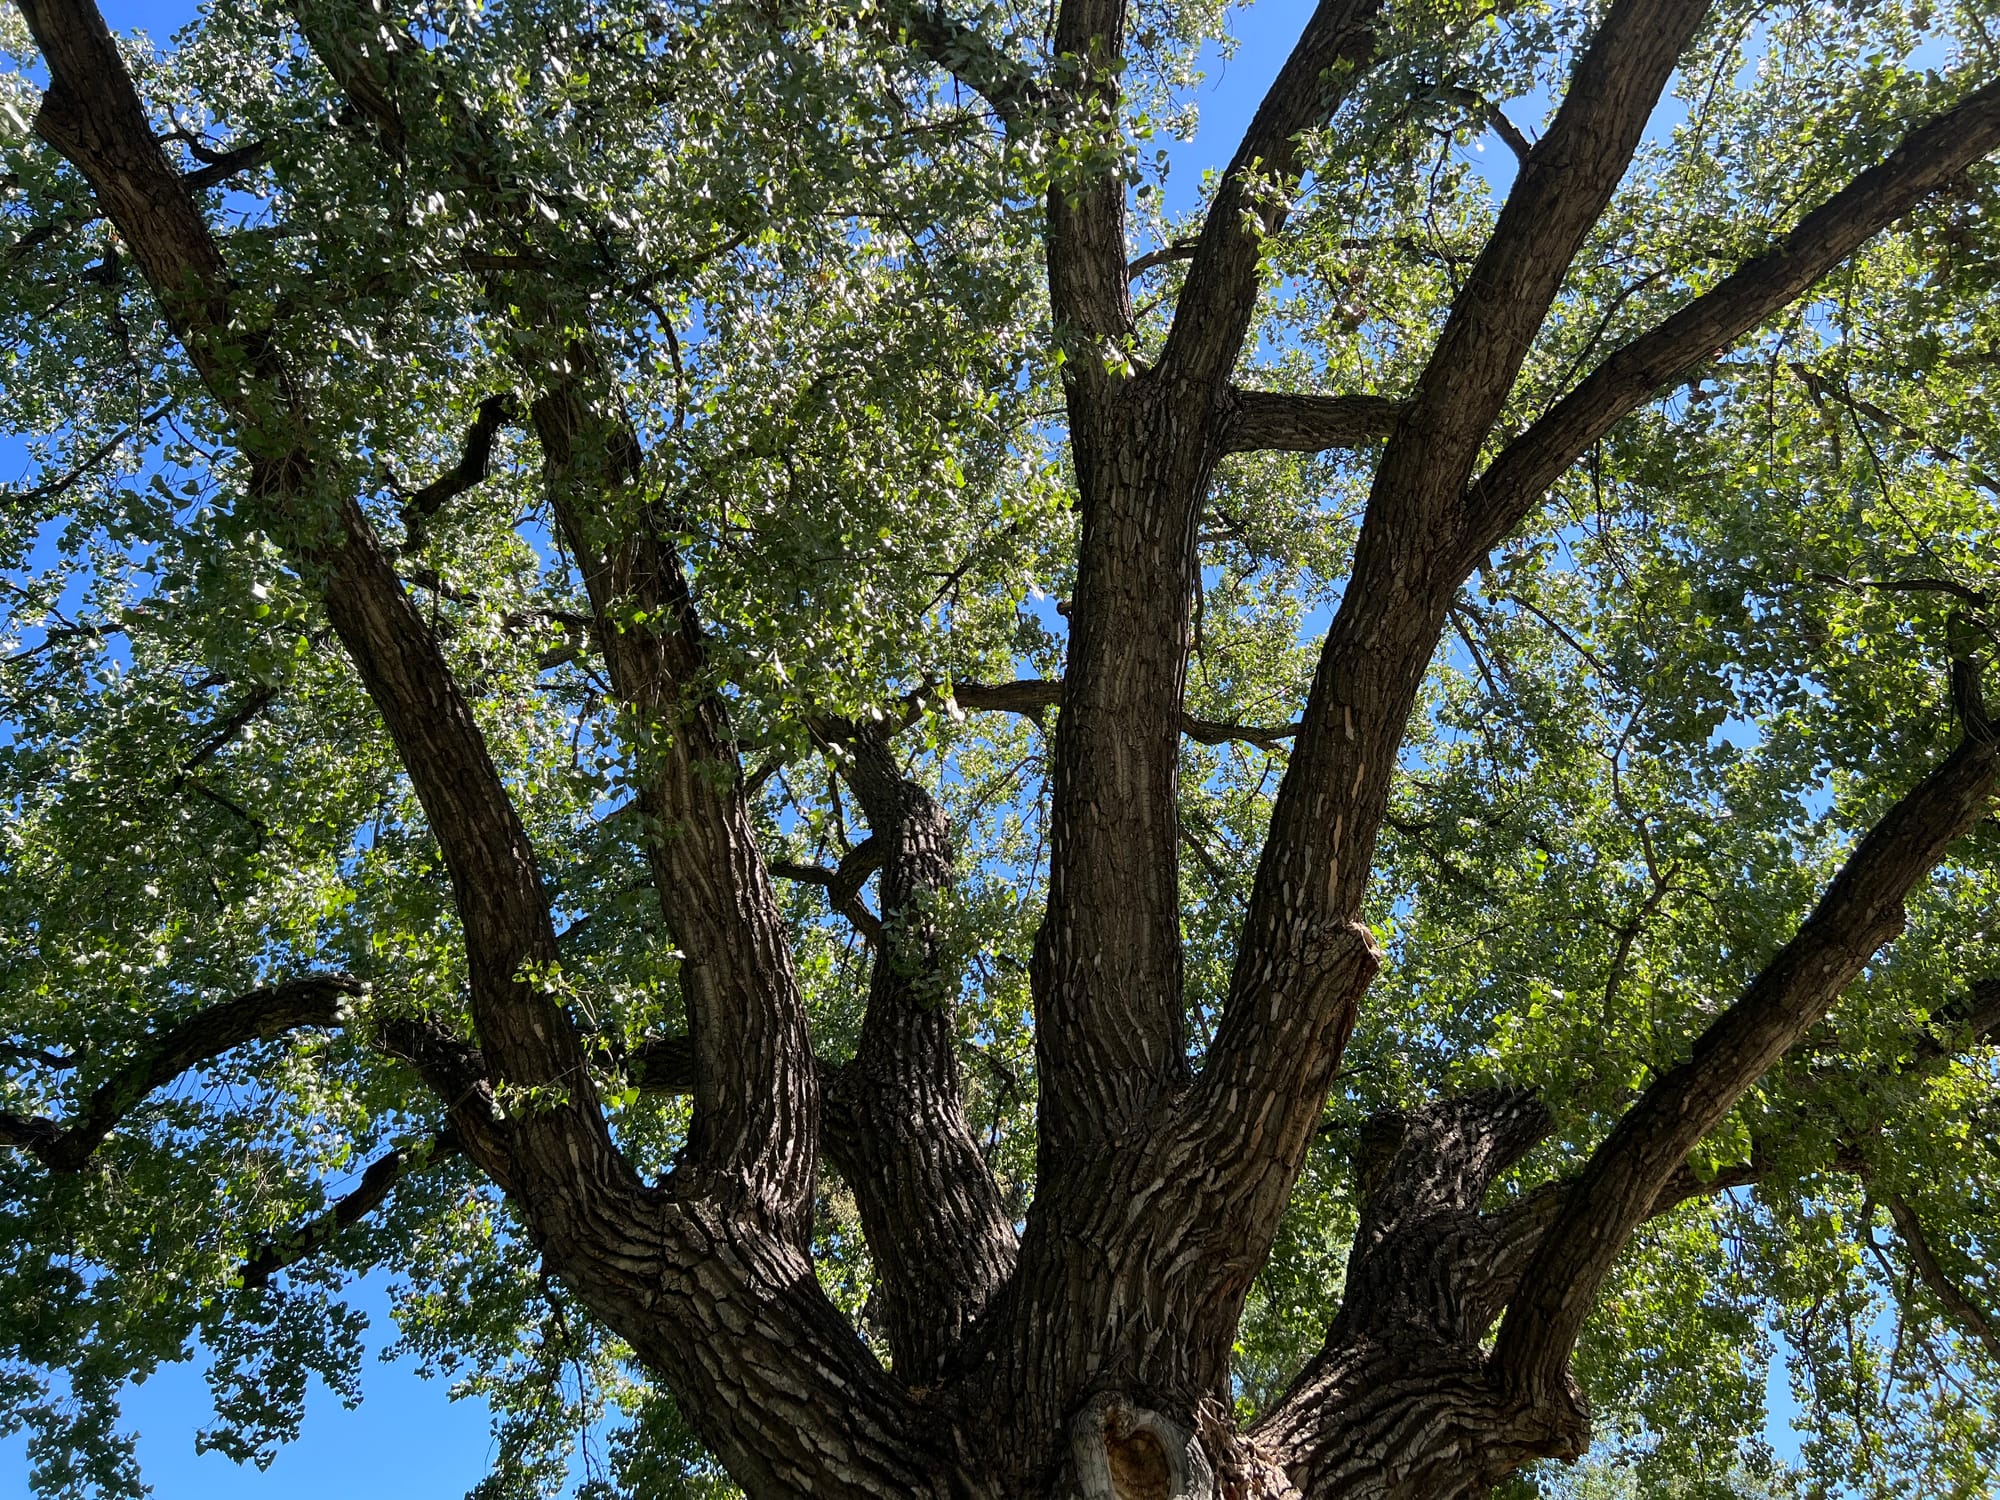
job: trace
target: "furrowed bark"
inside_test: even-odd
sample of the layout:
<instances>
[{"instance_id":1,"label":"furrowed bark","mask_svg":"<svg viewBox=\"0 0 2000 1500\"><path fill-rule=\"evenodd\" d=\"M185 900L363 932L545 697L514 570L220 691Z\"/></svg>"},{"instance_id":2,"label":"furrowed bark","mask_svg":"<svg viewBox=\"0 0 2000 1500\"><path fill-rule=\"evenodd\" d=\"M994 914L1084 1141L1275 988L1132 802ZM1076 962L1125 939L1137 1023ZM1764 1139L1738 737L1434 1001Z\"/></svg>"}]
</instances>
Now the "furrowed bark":
<instances>
[{"instance_id":1,"label":"furrowed bark","mask_svg":"<svg viewBox=\"0 0 2000 1500\"><path fill-rule=\"evenodd\" d=\"M898 1376L906 1385L933 1384L1013 1268L1017 1243L997 1185L965 1119L956 1039L954 976L944 971L931 903L951 886L951 857L947 817L921 786L903 776L879 727L855 726L843 769L882 848L881 925L866 1008L854 1058L831 1080L825 1099L827 1150L853 1191L880 1280L882 1318Z\"/></svg>"},{"instance_id":2,"label":"furrowed bark","mask_svg":"<svg viewBox=\"0 0 2000 1500\"><path fill-rule=\"evenodd\" d=\"M694 1118L682 1171L688 1190L730 1198L802 1247L809 1237L819 1115L818 1082L788 942L753 831L735 740L708 666L703 632L686 574L643 490L639 439L608 388L599 354L584 339L549 341L550 330L588 326L587 309L563 316L572 297L546 277L516 272L490 276L495 306L508 310L516 361L537 389L530 415L543 454L547 493L592 603L595 633L641 764L639 796L648 853L664 917L683 953L682 988L697 1059ZM421 71L422 48L405 33L392 48L381 41L377 14L321 7L307 33L313 49L385 145L407 150L412 140L397 91L402 74ZM503 154L459 151L442 162L415 161L408 170L427 171L485 215L501 243L509 243L527 187L496 178L487 162ZM459 130L476 139L480 129L470 111L446 97L445 112Z\"/></svg>"},{"instance_id":3,"label":"furrowed bark","mask_svg":"<svg viewBox=\"0 0 2000 1500\"><path fill-rule=\"evenodd\" d=\"M801 1248L809 1239L820 1108L817 1074L790 948L753 829L735 740L706 664L706 649L686 575L635 492L636 441L624 420L587 396L573 377L558 377L533 406L556 515L584 574L613 687L624 702L644 773L640 794L647 849L665 918L683 952L681 982L697 1064L694 1115L684 1171L691 1191L734 1197Z\"/></svg>"},{"instance_id":4,"label":"furrowed bark","mask_svg":"<svg viewBox=\"0 0 2000 1500\"><path fill-rule=\"evenodd\" d=\"M1222 435L1225 453L1264 451L1316 452L1362 447L1391 437L1408 404L1391 398L1365 395L1336 396L1273 392L1234 388L1230 397L1232 408Z\"/></svg>"},{"instance_id":5,"label":"furrowed bark","mask_svg":"<svg viewBox=\"0 0 2000 1500\"><path fill-rule=\"evenodd\" d=\"M1462 576L1453 545L1460 489L1581 242L1610 199L1681 51L1705 12L1701 0L1620 0L1579 62L1558 117L1517 178L1495 232L1457 303L1378 470L1342 606L1329 630L1253 887L1224 1014L1188 1115L1211 1161L1261 1163L1231 1172L1220 1215L1236 1236L1217 1245L1225 1260L1261 1264L1379 953L1358 916L1407 718Z\"/></svg>"},{"instance_id":6,"label":"furrowed bark","mask_svg":"<svg viewBox=\"0 0 2000 1500\"><path fill-rule=\"evenodd\" d=\"M1479 1210L1492 1182L1543 1137L1551 1123L1547 1110L1526 1091L1487 1090L1369 1121L1357 1165L1364 1201L1343 1299L1321 1350L1252 1435L1305 1496L1363 1500L1389 1496L1472 1497L1530 1458L1580 1450L1588 1438L1579 1420L1557 1423L1509 1398L1489 1380L1480 1344L1490 1313L1478 1297L1493 1253L1494 1222Z\"/></svg>"},{"instance_id":7,"label":"furrowed bark","mask_svg":"<svg viewBox=\"0 0 2000 1500\"><path fill-rule=\"evenodd\" d=\"M1598 1148L1546 1233L1501 1326L1494 1355L1498 1375L1523 1399L1549 1407L1567 1401L1564 1372L1575 1337L1616 1257L1693 1146L1766 1071L1830 1008L1841 991L1903 926L1905 897L1985 810L1993 794L2000 759L1991 740L1967 738L1866 834L1800 930L1695 1042L1691 1057L1651 1085Z\"/></svg>"},{"instance_id":8,"label":"furrowed bark","mask_svg":"<svg viewBox=\"0 0 2000 1500\"><path fill-rule=\"evenodd\" d=\"M303 977L210 1006L160 1030L139 1046L138 1054L92 1090L69 1123L0 1112L0 1143L29 1150L52 1172L79 1172L120 1121L150 1094L241 1045L275 1039L298 1029L336 1027L346 1022L353 1000L365 992L363 984L344 974Z\"/></svg>"},{"instance_id":9,"label":"furrowed bark","mask_svg":"<svg viewBox=\"0 0 2000 1500\"><path fill-rule=\"evenodd\" d=\"M1081 501L1082 533L1063 706L1054 741L1048 906L1032 962L1042 1094L1039 1124L1043 1159L1054 1163L1127 1127L1183 1071L1174 776L1192 535L1188 441L1147 430L1160 416L1138 382L1117 371L1134 324L1126 285L1123 173L1108 169L1052 188L1048 208L1048 274L1058 330L1069 349L1064 374ZM1124 0L1067 0L1057 21L1056 50L1074 76L1070 102L1094 128L1112 134L1120 104L1114 63L1123 54Z\"/></svg>"}]
</instances>

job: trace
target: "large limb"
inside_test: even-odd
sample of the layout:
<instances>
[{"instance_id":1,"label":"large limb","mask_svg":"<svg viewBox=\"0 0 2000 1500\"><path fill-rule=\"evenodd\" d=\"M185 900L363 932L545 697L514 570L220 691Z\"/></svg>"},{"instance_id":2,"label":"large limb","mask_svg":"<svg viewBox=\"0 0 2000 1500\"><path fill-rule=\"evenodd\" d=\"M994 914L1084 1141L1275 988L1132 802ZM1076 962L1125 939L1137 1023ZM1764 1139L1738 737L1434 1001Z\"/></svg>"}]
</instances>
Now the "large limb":
<instances>
[{"instance_id":1,"label":"large limb","mask_svg":"<svg viewBox=\"0 0 2000 1500\"><path fill-rule=\"evenodd\" d=\"M1048 266L1053 309L1069 355L1063 368L1083 516L1063 707L1052 766L1052 830L1048 906L1034 956L1044 1156L1057 1161L1078 1143L1124 1129L1185 1076L1176 781L1198 511L1236 409L1226 384L1256 295L1258 236L1242 222L1254 203L1265 227L1283 221L1278 204L1298 176L1294 137L1332 106L1352 74L1338 65L1367 54L1374 0L1326 0L1246 135L1196 254L1189 290L1160 368L1136 379L1127 364L1134 327L1128 285L1123 172L1102 166L1052 189L1048 211ZM1124 0L1065 0L1056 25L1056 50L1071 76L1070 104L1109 137L1120 107L1115 68L1126 24ZM1277 199L1266 202L1259 183L1269 170L1283 179Z\"/></svg>"},{"instance_id":2,"label":"large limb","mask_svg":"<svg viewBox=\"0 0 2000 1500\"><path fill-rule=\"evenodd\" d=\"M296 979L204 1008L156 1032L140 1045L136 1055L93 1089L69 1123L0 1112L0 1143L29 1150L52 1172L79 1172L122 1119L148 1095L233 1049L252 1042L272 1040L301 1028L339 1026L346 1021L351 1003L365 988L350 976L333 974Z\"/></svg>"},{"instance_id":3,"label":"large limb","mask_svg":"<svg viewBox=\"0 0 2000 1500\"><path fill-rule=\"evenodd\" d=\"M1444 1500L1479 1495L1527 1457L1581 1444L1578 1423L1559 1432L1508 1407L1486 1381L1480 1340L1490 1317L1474 1295L1494 1257L1495 1221L1480 1210L1491 1184L1548 1132L1552 1117L1531 1093L1519 1090L1486 1090L1371 1119L1355 1156L1362 1206L1341 1303L1321 1349L1252 1433L1258 1449L1304 1496L1364 1500L1415 1493Z\"/></svg>"},{"instance_id":4,"label":"large limb","mask_svg":"<svg viewBox=\"0 0 2000 1500\"><path fill-rule=\"evenodd\" d=\"M363 510L325 457L304 398L266 329L239 318L220 251L162 151L100 13L85 0L24 0L22 6L52 77L37 129L89 179L100 206L124 239L209 391L234 421L250 468L250 502L311 581L393 739L444 854L465 936L473 1014L498 1087L534 1105L510 1112L506 1161L490 1165L519 1183L536 1234L590 1259L588 1226L598 1214L634 1215L640 1185L613 1147L594 1099L578 1037L566 1013L536 977L556 960L553 928L527 838L469 708L421 614L404 591Z\"/></svg>"},{"instance_id":5,"label":"large limb","mask_svg":"<svg viewBox=\"0 0 2000 1500\"><path fill-rule=\"evenodd\" d=\"M1799 296L1872 237L1963 171L2000 148L2000 80L1969 94L1959 105L1914 130L1889 154L1807 215L1767 253L1753 259L1650 331L1620 348L1503 450L1468 492L1461 566L1466 569L1524 516L1554 481L1616 423L1692 367L1716 355Z\"/></svg>"},{"instance_id":6,"label":"large limb","mask_svg":"<svg viewBox=\"0 0 2000 1500\"><path fill-rule=\"evenodd\" d=\"M1577 1332L1620 1251L1695 1144L1764 1073L1829 1009L1841 991L1903 926L1905 897L1986 809L1996 781L1996 746L1984 736L1967 738L1868 832L1799 930L1735 1001L1696 1039L1690 1059L1660 1076L1627 1112L1592 1157L1546 1233L1502 1322L1493 1358L1497 1375L1511 1393L1532 1406L1551 1409L1567 1403L1566 1366Z\"/></svg>"},{"instance_id":7,"label":"large limb","mask_svg":"<svg viewBox=\"0 0 2000 1500\"><path fill-rule=\"evenodd\" d=\"M479 1166L508 1189L548 1261L685 1399L710 1444L753 1493L846 1496L928 1492L939 1456L913 1410L821 1293L808 1258L797 1245L700 1196L669 1197L643 1187L610 1142L572 1020L538 978L557 959L554 935L527 841L463 696L360 509L321 462L309 415L268 335L255 325L233 327L228 278L213 240L174 179L100 15L77 0L28 0L24 6L54 81L40 121L43 133L86 173L212 392L236 420L253 466L253 499L313 580L395 742L446 857L465 935L481 1072L452 1103L451 1122ZM417 1065L439 1084L467 1072L466 1048L415 1036Z\"/></svg>"},{"instance_id":8,"label":"large limb","mask_svg":"<svg viewBox=\"0 0 2000 1500\"><path fill-rule=\"evenodd\" d=\"M1230 397L1230 409L1221 440L1224 452L1275 451L1310 452L1359 448L1391 437L1408 404L1391 398L1366 395L1332 396L1307 393L1287 393L1234 388Z\"/></svg>"},{"instance_id":9,"label":"large limb","mask_svg":"<svg viewBox=\"0 0 2000 1500\"><path fill-rule=\"evenodd\" d=\"M638 437L611 392L595 347L560 331L588 327L588 308L552 278L523 271L492 276L494 305L508 310L510 348L537 392L530 406L551 504L591 600L597 640L640 762L639 797L647 849L664 917L682 953L682 989L697 1060L694 1118L681 1178L692 1191L721 1194L802 1246L809 1235L819 1109L805 1013L782 921L756 841L734 736L707 662L707 649L687 576L641 483ZM305 28L309 44L388 150L414 138L398 90L426 61L417 39L402 32L387 46L382 16L366 8L315 7ZM508 244L527 190L489 165L506 156L498 150L449 153L443 183L488 220L498 243ZM483 131L474 112L425 81L456 129L477 140Z\"/></svg>"},{"instance_id":10,"label":"large limb","mask_svg":"<svg viewBox=\"0 0 2000 1500\"><path fill-rule=\"evenodd\" d=\"M635 435L604 393L589 391L577 376L542 370L547 386L532 407L549 491L565 538L582 568L612 684L623 704L641 767L640 796L647 850L664 917L682 952L681 983L697 1065L693 1122L684 1170L690 1188L734 1199L801 1247L809 1238L820 1107L805 1010L783 922L753 827L740 761L725 707L708 672L705 643L685 571L637 493ZM577 349L566 363L573 369L589 360Z\"/></svg>"},{"instance_id":11,"label":"large limb","mask_svg":"<svg viewBox=\"0 0 2000 1500\"><path fill-rule=\"evenodd\" d=\"M1420 1475L1427 1494L1473 1493L1514 1462L1574 1449L1588 1438L1577 1412L1531 1408L1490 1377L1482 1340L1522 1287L1524 1274L1584 1177L1577 1175L1544 1184L1487 1213L1479 1202L1496 1175L1546 1128L1549 1114L1530 1094L1489 1090L1375 1118L1363 1128L1354 1163L1362 1211L1341 1305L1319 1353L1254 1430L1258 1446L1305 1494L1350 1497L1399 1492ZM1941 1009L1899 1049L1899 1060L1858 1076L1839 1058L1809 1065L1801 1078L1828 1077L1842 1098L1859 1082L1910 1082L1933 1074L1968 1046L1987 1043L2000 1022L2000 985L1987 981ZM1659 1183L1642 1216L1655 1219L1685 1204L1763 1181L1773 1159L1757 1142L1747 1160L1700 1172L1684 1159ZM1844 1109L1826 1114L1828 1169L1866 1175L1868 1160L1845 1134L1852 1122ZM1411 1371L1446 1374L1441 1393L1409 1380ZM1468 1442L1474 1417L1506 1436ZM1897 1211L1878 1185L1877 1198Z\"/></svg>"},{"instance_id":12,"label":"large limb","mask_svg":"<svg viewBox=\"0 0 2000 1500\"><path fill-rule=\"evenodd\" d=\"M1325 643L1250 899L1225 1012L1194 1100L1191 1126L1214 1161L1231 1163L1219 1219L1236 1227L1221 1248L1256 1255L1275 1227L1378 954L1358 916L1407 719L1461 577L1453 544L1460 489L1578 248L1610 199L1683 47L1704 14L1703 0L1617 0L1578 64L1557 117L1520 172L1492 236L1453 311L1378 469L1344 599Z\"/></svg>"},{"instance_id":13,"label":"large limb","mask_svg":"<svg viewBox=\"0 0 2000 1500\"><path fill-rule=\"evenodd\" d=\"M1264 241L1282 229L1303 170L1299 135L1328 119L1364 75L1375 50L1381 0L1320 0L1241 139L1206 215L1158 368L1164 382L1185 386L1190 399L1206 407L1234 369L1258 294Z\"/></svg>"},{"instance_id":14,"label":"large limb","mask_svg":"<svg viewBox=\"0 0 2000 1500\"><path fill-rule=\"evenodd\" d=\"M847 735L843 769L881 849L881 923L866 1008L854 1056L832 1079L826 1095L826 1147L853 1191L880 1279L882 1318L898 1376L907 1384L932 1384L968 1330L1006 1280L1015 1262L1015 1235L996 1182L965 1119L958 1055L954 977L943 968L933 903L951 887L951 854L946 814L921 786L903 775L879 726L858 725Z\"/></svg>"}]
</instances>

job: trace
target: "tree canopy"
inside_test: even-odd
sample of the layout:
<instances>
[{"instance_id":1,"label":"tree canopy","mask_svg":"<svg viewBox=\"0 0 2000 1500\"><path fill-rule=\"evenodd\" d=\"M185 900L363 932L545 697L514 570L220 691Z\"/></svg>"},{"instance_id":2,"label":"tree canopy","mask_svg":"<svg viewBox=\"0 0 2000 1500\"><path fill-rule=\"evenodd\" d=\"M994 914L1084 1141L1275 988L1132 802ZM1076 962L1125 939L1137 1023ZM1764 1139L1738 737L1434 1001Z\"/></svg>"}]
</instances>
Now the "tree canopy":
<instances>
[{"instance_id":1,"label":"tree canopy","mask_svg":"<svg viewBox=\"0 0 2000 1500\"><path fill-rule=\"evenodd\" d=\"M109 33L89 0L20 0L0 15L0 421L33 451L0 511L0 1429L27 1432L37 1494L138 1494L120 1391L198 1348L216 1401L202 1444L258 1464L298 1431L309 1385L365 1390L354 1281L388 1274L400 1353L493 1404L499 1441L482 1496L853 1495L1985 1495L2000 1483L2000 854L1985 687L2000 640L2000 30L1980 1L1322 0L1248 127L1187 185L1200 73L1230 24L1212 0L374 0L211 5L168 46ZM1807 1423L1796 1463L1765 1444L1772 1368Z\"/></svg>"}]
</instances>

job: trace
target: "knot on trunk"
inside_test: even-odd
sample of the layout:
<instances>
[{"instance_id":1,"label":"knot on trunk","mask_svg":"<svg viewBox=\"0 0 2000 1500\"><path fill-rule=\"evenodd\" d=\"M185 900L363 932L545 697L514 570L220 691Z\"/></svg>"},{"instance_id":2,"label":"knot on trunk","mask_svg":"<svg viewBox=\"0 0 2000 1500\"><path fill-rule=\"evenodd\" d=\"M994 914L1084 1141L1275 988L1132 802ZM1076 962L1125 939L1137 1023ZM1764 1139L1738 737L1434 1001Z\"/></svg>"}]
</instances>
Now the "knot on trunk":
<instances>
[{"instance_id":1,"label":"knot on trunk","mask_svg":"<svg viewBox=\"0 0 2000 1500\"><path fill-rule=\"evenodd\" d=\"M1196 1433L1158 1412L1135 1405L1121 1395L1107 1392L1090 1400L1071 1424L1071 1454L1077 1500L1216 1500L1215 1475Z\"/></svg>"}]
</instances>

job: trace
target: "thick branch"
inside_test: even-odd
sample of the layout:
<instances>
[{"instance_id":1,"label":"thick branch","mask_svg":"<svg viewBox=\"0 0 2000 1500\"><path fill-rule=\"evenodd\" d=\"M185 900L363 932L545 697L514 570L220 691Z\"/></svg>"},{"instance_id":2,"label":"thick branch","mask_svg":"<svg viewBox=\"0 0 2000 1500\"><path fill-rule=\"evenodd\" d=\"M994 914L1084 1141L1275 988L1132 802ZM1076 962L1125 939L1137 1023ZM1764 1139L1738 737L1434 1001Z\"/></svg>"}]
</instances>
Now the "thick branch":
<instances>
[{"instance_id":1,"label":"thick branch","mask_svg":"<svg viewBox=\"0 0 2000 1500\"><path fill-rule=\"evenodd\" d=\"M481 1163L524 1190L529 1219L556 1247L623 1214L641 1213L638 1182L613 1147L592 1095L578 1037L560 1003L541 990L538 975L556 963L554 932L528 840L467 703L424 619L407 597L361 506L320 456L332 445L314 431L314 416L268 331L232 305L230 277L212 235L152 136L144 109L100 14L84 0L26 0L23 8L52 77L37 129L82 171L134 257L208 389L235 422L249 465L250 505L320 588L325 608L395 743L445 857L466 942L473 1014L497 1088L529 1091L538 1107L509 1112L505 1127L508 1157Z\"/></svg>"},{"instance_id":2,"label":"thick branch","mask_svg":"<svg viewBox=\"0 0 2000 1500\"><path fill-rule=\"evenodd\" d=\"M1458 300L1379 467L1344 600L1329 632L1257 872L1224 1012L1193 1106L1218 1161L1254 1146L1292 1163L1302 1155L1364 990L1379 966L1379 953L1359 915L1390 785L1413 703L1460 580L1451 535L1460 488L1579 245L1608 202L1683 47L1705 11L1703 0L1616 0L1577 67L1554 123L1519 175L1493 235ZM1254 1247L1274 1230L1290 1175L1267 1182L1244 1175L1244 1187L1258 1196L1227 1211Z\"/></svg>"},{"instance_id":3,"label":"thick branch","mask_svg":"<svg viewBox=\"0 0 2000 1500\"><path fill-rule=\"evenodd\" d=\"M1025 66L1005 54L975 28L947 14L941 3L912 0L889 7L883 15L920 54L987 102L1010 133L1019 133L1027 127L1041 91Z\"/></svg>"},{"instance_id":4,"label":"thick branch","mask_svg":"<svg viewBox=\"0 0 2000 1500\"><path fill-rule=\"evenodd\" d=\"M1416 1494L1458 1497L1482 1494L1493 1478L1526 1457L1578 1449L1586 1436L1574 1417L1552 1424L1510 1402L1486 1380L1480 1341L1490 1312L1476 1294L1495 1255L1493 1220L1479 1211L1492 1182L1548 1132L1549 1112L1528 1091L1495 1089L1434 1102L1409 1113L1378 1116L1366 1125L1356 1163L1363 1204L1342 1302L1322 1348L1254 1431L1261 1446L1280 1460L1303 1495ZM1429 1432L1420 1438L1409 1432L1413 1413L1429 1407ZM1380 1443L1382 1432L1404 1426L1399 1441Z\"/></svg>"},{"instance_id":5,"label":"thick branch","mask_svg":"<svg viewBox=\"0 0 2000 1500\"><path fill-rule=\"evenodd\" d=\"M1034 717L1062 703L1062 680L1022 679L1010 683L992 684L954 681L949 692L954 703L967 710L1014 713ZM1297 732L1297 725L1257 725L1207 719L1183 712L1181 716L1181 734L1197 743L1211 745L1239 742L1274 751Z\"/></svg>"},{"instance_id":6,"label":"thick branch","mask_svg":"<svg viewBox=\"0 0 2000 1500\"><path fill-rule=\"evenodd\" d=\"M1094 341L1123 339L1134 329L1124 246L1125 184L1122 166L1111 159L1051 186L1048 198L1046 244L1052 307L1057 323L1085 344L1063 370L1067 381L1097 384L1106 374ZM1120 93L1117 73L1124 57L1127 0L1063 0L1056 22L1054 44L1059 68L1067 72L1066 102L1081 130L1102 135L1106 157L1119 150Z\"/></svg>"},{"instance_id":7,"label":"thick branch","mask_svg":"<svg viewBox=\"0 0 2000 1500\"><path fill-rule=\"evenodd\" d=\"M0 1113L0 1143L30 1150L53 1172L78 1172L124 1117L151 1093L241 1045L274 1039L298 1028L340 1026L347 1018L349 1003L366 988L350 976L335 974L300 979L258 990L201 1010L157 1032L141 1045L136 1056L92 1091L70 1123L62 1124L43 1118Z\"/></svg>"},{"instance_id":8,"label":"thick branch","mask_svg":"<svg viewBox=\"0 0 2000 1500\"><path fill-rule=\"evenodd\" d=\"M1876 952L1902 930L1905 898L1988 806L1996 776L1993 744L1968 739L1889 810L1860 843L1796 935L1697 1040L1689 1060L1661 1076L1638 1100L1594 1154L1539 1247L1500 1331L1495 1359L1509 1385L1532 1400L1552 1399L1561 1391L1569 1350L1595 1296L1625 1243L1699 1139L1822 1015Z\"/></svg>"},{"instance_id":9,"label":"thick branch","mask_svg":"<svg viewBox=\"0 0 2000 1500\"><path fill-rule=\"evenodd\" d=\"M1917 1213L1907 1200L1894 1192L1884 1194L1878 1186L1877 1197L1889 1209L1912 1264L1941 1307L1982 1344L1991 1359L2000 1365L2000 1320L1977 1303L1948 1274L1929 1243Z\"/></svg>"},{"instance_id":10,"label":"thick branch","mask_svg":"<svg viewBox=\"0 0 2000 1500\"><path fill-rule=\"evenodd\" d=\"M1977 90L1951 110L1910 133L1895 150L1801 220L1769 253L1753 259L1660 325L1614 352L1582 382L1502 451L1467 496L1465 556L1475 557L1511 528L1574 461L1627 414L1703 360L1711 358L1806 291L1814 282L1973 163L2000 149L2000 81Z\"/></svg>"},{"instance_id":11,"label":"thick branch","mask_svg":"<svg viewBox=\"0 0 2000 1500\"><path fill-rule=\"evenodd\" d=\"M1408 404L1391 398L1361 395L1335 396L1271 392L1234 388L1231 394L1233 410L1223 430L1223 449L1231 453L1265 450L1299 452L1360 448L1388 439Z\"/></svg>"},{"instance_id":12,"label":"thick branch","mask_svg":"<svg viewBox=\"0 0 2000 1500\"><path fill-rule=\"evenodd\" d=\"M590 310L574 290L518 254L518 269L489 276L496 305L511 310L511 353L538 391L530 408L552 508L591 599L596 637L641 758L640 805L663 916L683 952L682 985L699 1060L688 1175L745 1198L745 1206L802 1245L808 1235L818 1116L817 1081L788 943L752 828L733 733L708 671L706 646L686 574L637 480L642 460L637 436L609 388L600 354L586 337L560 337L558 331L589 327ZM356 8L336 23L326 15L307 28L309 43L391 154L410 140L398 92L403 75L421 69L423 48L407 34L385 48L373 13ZM449 156L442 179L490 223L497 242L517 251L519 208L531 193L490 166L505 154L461 151ZM429 80L426 98L472 141L484 134L476 115Z\"/></svg>"},{"instance_id":13,"label":"thick branch","mask_svg":"<svg viewBox=\"0 0 2000 1500\"><path fill-rule=\"evenodd\" d=\"M832 1080L826 1094L827 1149L852 1190L881 1280L882 1319L899 1375L909 1385L933 1382L1015 1264L1016 1239L996 1181L966 1122L957 1048L955 977L945 969L933 905L951 885L950 831L943 811L921 786L902 775L880 726L859 726L842 765L881 851L882 927L855 1057Z\"/></svg>"},{"instance_id":14,"label":"thick branch","mask_svg":"<svg viewBox=\"0 0 2000 1500\"><path fill-rule=\"evenodd\" d=\"M1297 137L1326 120L1362 79L1375 51L1380 0L1321 0L1257 110L1226 171L1206 218L1159 364L1164 381L1186 385L1192 399L1206 406L1235 366L1258 293L1264 241L1283 227L1303 168Z\"/></svg>"},{"instance_id":15,"label":"thick branch","mask_svg":"<svg viewBox=\"0 0 2000 1500\"><path fill-rule=\"evenodd\" d=\"M323 1212L287 1230L252 1251L239 1269L239 1279L245 1287L266 1288L275 1274L324 1250L344 1230L351 1227L385 1202L398 1181L459 1154L458 1139L448 1128L417 1146L395 1148L369 1165L357 1185Z\"/></svg>"}]
</instances>

